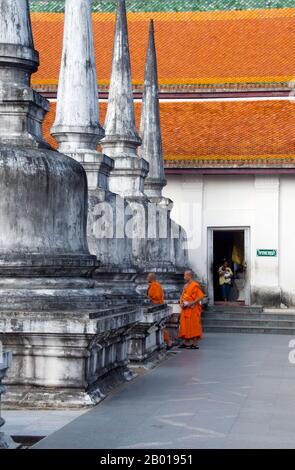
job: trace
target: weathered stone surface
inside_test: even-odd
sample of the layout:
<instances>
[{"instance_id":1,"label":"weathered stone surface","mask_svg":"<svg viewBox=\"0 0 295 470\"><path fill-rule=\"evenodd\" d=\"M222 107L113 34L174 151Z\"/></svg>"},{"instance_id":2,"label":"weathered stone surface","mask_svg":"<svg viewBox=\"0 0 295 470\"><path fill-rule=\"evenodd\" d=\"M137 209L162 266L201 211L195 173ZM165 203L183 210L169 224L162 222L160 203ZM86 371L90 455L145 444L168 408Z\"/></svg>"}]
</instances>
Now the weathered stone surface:
<instances>
[{"instance_id":1,"label":"weathered stone surface","mask_svg":"<svg viewBox=\"0 0 295 470\"><path fill-rule=\"evenodd\" d=\"M172 309L167 305L155 305L142 308L141 315L138 322L131 329L129 345L129 358L131 362L131 366L137 366L152 367L165 357L165 345L163 339L163 330L167 320L171 317Z\"/></svg>"},{"instance_id":2,"label":"weathered stone surface","mask_svg":"<svg viewBox=\"0 0 295 470\"><path fill-rule=\"evenodd\" d=\"M136 129L132 87L128 32L125 0L117 0L117 12L115 30L112 70L109 93L108 106L105 122L105 131L106 135L102 142L103 150L109 157L114 158L114 168L110 175L109 184L110 190L117 193L126 198L132 197L141 198L143 202L147 199L144 193L144 180L148 171L148 163L137 155L137 148L142 143Z\"/></svg>"},{"instance_id":3,"label":"weathered stone surface","mask_svg":"<svg viewBox=\"0 0 295 470\"><path fill-rule=\"evenodd\" d=\"M56 121L59 131L57 136L55 125L52 132L59 142L59 148L83 164L87 174L88 185L89 212L87 233L90 251L97 256L101 266L95 272L98 289L117 295L134 296L137 292L145 296L146 285L144 276L140 276L136 285L133 277L137 272L145 273L150 270L163 271L170 274L175 272L175 241L172 235L173 228L168 207L171 202L158 194L157 205L147 202L147 198L142 194L144 179L137 171L142 162L135 151L140 142L135 125L131 79L127 23L125 5L122 1L118 2L118 7L114 46L114 56L111 89L106 120L107 136L103 141L104 145L110 138L120 151L114 154L107 148L114 160L96 151L94 143L99 141L95 126L89 126L92 117L90 110L84 109L84 102L91 103L91 109L98 100L97 83L89 76L96 76L91 19L90 2L68 0L66 7L66 12L63 54L61 68ZM152 86L158 90L155 51L152 33L150 37L146 77L151 76ZM161 139L159 116L158 95L152 97L152 116L147 106L144 120L155 122L153 127L157 142ZM84 75L87 67L87 73L83 80L75 78L75 100L71 100L68 95L68 90L73 88L72 81L73 70L71 64L79 64ZM115 192L122 194L124 198L109 191L109 181L112 174L116 177ZM164 173L161 151L157 157L159 171ZM150 96L150 87L146 86L146 97ZM126 136L132 140L132 153ZM151 131L146 140L155 139ZM120 170L116 164L117 158L120 158ZM85 111L77 116L77 108ZM139 279L144 285L138 290ZM83 20L89 28L80 24ZM67 19L75 16L75 21ZM76 18L78 11L81 17ZM96 113L97 122L99 117Z\"/></svg>"},{"instance_id":4,"label":"weathered stone surface","mask_svg":"<svg viewBox=\"0 0 295 470\"><path fill-rule=\"evenodd\" d=\"M75 160L52 150L42 139L41 124L49 103L30 88L30 76L38 67L38 55L34 49L27 0L0 1L0 111L1 115L0 134L0 186L1 192L0 215L0 282L1 312L0 339L6 348L13 351L13 361L7 377L8 386L5 401L6 406L48 407L88 405L95 403L112 384L130 377L127 367L127 339L130 327L136 320L136 308L120 302L118 309L109 301L99 296L92 274L98 264L95 256L89 253L86 233L87 213L87 179L83 167ZM101 134L97 127L97 115L92 115L95 101L87 101L80 110L82 118L89 117L88 132L82 143L90 143L94 147ZM96 80L91 68L81 77L89 84ZM112 161L105 156L100 163L106 174ZM85 13L86 2L80 2L76 15ZM70 126L68 143L75 141L75 130ZM88 22L83 32L88 35L90 26ZM69 0L68 4L75 8L77 3ZM65 105L65 114L70 117L69 108ZM68 21L74 21L75 16L68 16ZM72 74L74 65L69 63ZM82 63L80 73L84 71Z\"/></svg>"},{"instance_id":5,"label":"weathered stone surface","mask_svg":"<svg viewBox=\"0 0 295 470\"><path fill-rule=\"evenodd\" d=\"M84 200L87 189L87 185L83 168L71 159L65 156L57 157L56 152L43 149L28 149L1 145L0 150L0 184L1 196L0 215L1 224L0 233L0 250L1 256L0 265L3 270L15 265L15 269L25 266L29 267L34 265L42 257L47 259L46 263L58 269L66 259L78 260L82 269L83 261L87 267L95 266L95 258L90 256L85 235L85 229L87 214L87 205Z\"/></svg>"},{"instance_id":6,"label":"weathered stone surface","mask_svg":"<svg viewBox=\"0 0 295 470\"><path fill-rule=\"evenodd\" d=\"M174 311L183 288L183 271L188 268L188 261L186 241L186 234L182 227L175 223L170 216L173 205L171 200L163 197L162 191L166 183L164 169L159 99L158 92L158 73L153 21L151 19L146 60L140 131L142 145L139 150L140 155L149 162L149 172L145 182L145 192L157 212L157 218L154 226L159 232L157 243L152 240L147 240L148 261L152 261L153 267L149 270L157 272L157 276L164 287L166 300L170 304L172 313L167 320L167 325L172 341L175 341L178 335L178 319L179 315ZM166 226L166 236L163 237L163 226ZM137 276L137 282L143 281L142 276ZM143 285L139 288L143 290Z\"/></svg>"},{"instance_id":7,"label":"weathered stone surface","mask_svg":"<svg viewBox=\"0 0 295 470\"><path fill-rule=\"evenodd\" d=\"M27 0L20 0L12 2L9 0L1 0L0 7L0 14L3 19L0 32L0 43L3 43L19 45L30 48L33 44L33 40Z\"/></svg>"},{"instance_id":8,"label":"weathered stone surface","mask_svg":"<svg viewBox=\"0 0 295 470\"><path fill-rule=\"evenodd\" d=\"M114 276L118 270L122 271L129 270L134 271L132 255L132 241L125 236L124 229L127 218L125 212L127 204L121 197L98 187L94 190L89 190L88 197L89 204L87 232L89 249L92 253L96 255L99 261L99 266L95 273L95 278L100 273L107 273L113 272Z\"/></svg>"},{"instance_id":9,"label":"weathered stone surface","mask_svg":"<svg viewBox=\"0 0 295 470\"><path fill-rule=\"evenodd\" d=\"M34 47L27 0L19 0L12 2L8 0L0 0L0 7L0 90L0 109L1 113L0 134L0 143L12 143L19 146L41 146L49 147L43 139L41 127L44 116L49 107L47 101L30 88L30 75L38 69L39 57Z\"/></svg>"},{"instance_id":10,"label":"weathered stone surface","mask_svg":"<svg viewBox=\"0 0 295 470\"><path fill-rule=\"evenodd\" d=\"M140 133L142 140L142 144L139 150L139 154L149 163L149 172L145 182L145 192L149 199L154 198L162 199L162 189L166 184L164 169L162 141L160 117L160 110L158 92L158 82L157 63L154 32L154 24L152 19L150 25L145 71L145 75L140 128Z\"/></svg>"},{"instance_id":11,"label":"weathered stone surface","mask_svg":"<svg viewBox=\"0 0 295 470\"><path fill-rule=\"evenodd\" d=\"M90 2L67 0L64 39L56 120L52 132L58 141L60 150L82 163L87 174L89 210L87 233L90 252L97 256L99 264L94 273L96 291L120 302L135 302L146 297L146 272L152 270L165 275L160 278L168 288L167 297L179 297L179 280L174 266L175 254L175 242L171 235L173 228L166 200L160 194L156 204L149 202L144 192L144 181L149 165L136 153L140 142L135 125L125 2L120 0L118 4L111 85L106 125L106 136L102 142L105 155L98 152L96 147L102 135L98 112L91 111L98 99L94 56ZM149 364L163 356L162 327L171 313L169 307L152 309L143 314L141 305L137 305L138 318L135 324L130 317L131 333L128 352L134 364ZM110 376L111 368L107 365L101 366L89 381L88 388L97 383L96 375L101 374L98 382L102 383L101 368L105 371L104 379ZM81 71L81 77L75 77L74 86L76 92L75 100L70 100L69 91L73 89L73 68L76 63ZM124 337L124 331L118 326L112 332L113 342ZM101 337L91 339L91 345L101 344ZM93 359L92 363L99 363L100 359ZM98 132L92 118L98 123Z\"/></svg>"},{"instance_id":12,"label":"weathered stone surface","mask_svg":"<svg viewBox=\"0 0 295 470\"><path fill-rule=\"evenodd\" d=\"M282 300L281 292L280 288L275 286L273 287L263 286L258 287L252 287L251 294L251 305L262 305L265 307L280 307Z\"/></svg>"},{"instance_id":13,"label":"weathered stone surface","mask_svg":"<svg viewBox=\"0 0 295 470\"><path fill-rule=\"evenodd\" d=\"M1 346L0 357L0 406L1 404L1 397L5 392L5 388L1 383L7 371L11 364L11 354L10 352L6 352L2 353L2 348ZM13 449L18 447L18 445L8 436L4 433L0 431L0 449ZM5 424L5 420L1 417L1 408L0 410L0 428Z\"/></svg>"},{"instance_id":14,"label":"weathered stone surface","mask_svg":"<svg viewBox=\"0 0 295 470\"><path fill-rule=\"evenodd\" d=\"M165 288L167 297L175 300L179 297L182 286L182 271L187 267L186 238L184 230L172 220L170 216L173 205L172 201L162 196L162 189L166 184L164 169L160 115L160 109L158 93L158 73L153 21L151 21L150 26L146 59L140 133L142 140L142 145L139 150L139 154L149 162L149 172L145 182L145 192L152 204L152 209L156 214L152 226L155 231L155 240L147 239L147 267L151 266L150 270L157 272Z\"/></svg>"},{"instance_id":15,"label":"weathered stone surface","mask_svg":"<svg viewBox=\"0 0 295 470\"><path fill-rule=\"evenodd\" d=\"M132 275L135 271L133 260L132 241L125 236L125 226L128 220L128 203L118 195L109 191L109 175L114 166L113 160L107 156L97 151L97 144L104 135L104 131L99 123L98 102L98 95L91 16L91 1L77 0L68 0L66 4L64 37L63 42L63 53L60 72L56 119L51 133L57 140L59 144L59 150L64 152L81 163L86 171L88 182L88 218L87 233L89 248L92 254L97 256L99 263L99 269L96 274L100 294L109 293L130 295L132 289L129 275L126 289L118 284L119 290L109 284L115 277L119 279L119 271L126 271ZM72 89L75 89L75 98L71 99ZM121 280L124 285L124 273Z\"/></svg>"},{"instance_id":16,"label":"weathered stone surface","mask_svg":"<svg viewBox=\"0 0 295 470\"><path fill-rule=\"evenodd\" d=\"M30 76L38 67L38 57L33 44L28 5L26 0L11 2L0 0L0 15L0 78L1 92L0 109L1 115L0 138L0 185L1 193L0 218L1 222L0 233L1 274L15 275L20 274L28 274L35 275L36 269L43 270L42 276L46 276L46 265L57 271L64 264L80 265L82 271L87 265L87 272L97 264L95 258L89 254L86 236L87 204L85 197L87 190L87 183L85 173L82 167L71 159L50 150L43 143L41 126L44 115L48 108L48 102L30 88Z\"/></svg>"},{"instance_id":17,"label":"weathered stone surface","mask_svg":"<svg viewBox=\"0 0 295 470\"><path fill-rule=\"evenodd\" d=\"M76 153L80 150L96 151L97 144L104 135L104 131L99 122L99 117L97 81L94 52L91 12L91 0L67 0L65 4L65 16L62 58L59 82L55 124L52 129L52 134L59 143L59 151L67 154ZM94 155L92 161L96 161L96 155ZM110 165L105 159L104 163Z\"/></svg>"},{"instance_id":18,"label":"weathered stone surface","mask_svg":"<svg viewBox=\"0 0 295 470\"><path fill-rule=\"evenodd\" d=\"M128 341L130 328L138 319L138 311L136 307L131 307L125 303L118 307L114 307L111 301L106 301L99 310L94 311L88 310L68 313L63 311L19 312L0 312L0 339L6 348L13 350L13 366L7 375L6 383L8 392L3 402L5 408L53 408L91 406L101 400L110 389L120 382L130 380L133 376L127 367L128 363Z\"/></svg>"}]
</instances>

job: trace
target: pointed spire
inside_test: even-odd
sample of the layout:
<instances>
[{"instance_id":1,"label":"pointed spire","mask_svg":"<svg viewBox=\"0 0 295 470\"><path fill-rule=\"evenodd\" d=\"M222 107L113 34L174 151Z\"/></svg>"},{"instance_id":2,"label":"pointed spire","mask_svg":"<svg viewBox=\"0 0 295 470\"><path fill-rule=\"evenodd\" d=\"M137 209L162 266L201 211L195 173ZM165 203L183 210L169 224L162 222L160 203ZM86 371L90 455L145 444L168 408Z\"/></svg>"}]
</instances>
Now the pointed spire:
<instances>
[{"instance_id":1,"label":"pointed spire","mask_svg":"<svg viewBox=\"0 0 295 470\"><path fill-rule=\"evenodd\" d=\"M13 45L23 46L34 49L31 25L29 14L28 0L0 0L0 43L15 44Z\"/></svg>"},{"instance_id":2,"label":"pointed spire","mask_svg":"<svg viewBox=\"0 0 295 470\"><path fill-rule=\"evenodd\" d=\"M60 151L69 154L80 150L96 150L97 144L104 136L104 131L99 122L98 93L92 24L91 10L92 0L66 0L65 9L65 19L62 58L59 81L56 114L56 118L51 132L58 142Z\"/></svg>"},{"instance_id":3,"label":"pointed spire","mask_svg":"<svg viewBox=\"0 0 295 470\"><path fill-rule=\"evenodd\" d=\"M141 143L136 129L131 76L131 70L129 46L127 19L125 0L117 0L117 9L113 55L112 71L110 85L107 114L106 113L105 128L106 136L103 142L105 148L108 144L114 141L121 142L127 141L134 146L133 156L136 156L136 149Z\"/></svg>"},{"instance_id":4,"label":"pointed spire","mask_svg":"<svg viewBox=\"0 0 295 470\"><path fill-rule=\"evenodd\" d=\"M104 151L109 157L114 158L114 169L110 175L109 182L110 190L119 194L123 197L139 197L146 200L144 193L144 180L148 171L148 163L137 155L137 148L141 144L141 140L137 132L135 120L132 85L126 8L125 0L117 0L117 14L116 19L112 69L107 112L105 123L105 130L106 136L101 142Z\"/></svg>"},{"instance_id":5,"label":"pointed spire","mask_svg":"<svg viewBox=\"0 0 295 470\"><path fill-rule=\"evenodd\" d=\"M140 155L149 162L149 173L145 181L145 192L148 197L162 197L162 189L166 184L164 169L160 117L159 99L158 94L158 80L157 63L153 19L150 24L148 44L145 69L144 90L143 94L140 133L142 140L142 145L140 149Z\"/></svg>"},{"instance_id":6,"label":"pointed spire","mask_svg":"<svg viewBox=\"0 0 295 470\"><path fill-rule=\"evenodd\" d=\"M41 126L45 113L50 109L47 100L33 91L30 85L31 75L38 69L39 61L39 55L34 48L28 0L0 0L0 93L1 132L0 139L1 143L8 143L18 145L34 146L38 145L47 146L43 139Z\"/></svg>"},{"instance_id":7,"label":"pointed spire","mask_svg":"<svg viewBox=\"0 0 295 470\"><path fill-rule=\"evenodd\" d=\"M30 85L30 75L37 70L39 63L38 53L34 49L32 31L29 11L28 0L0 0L0 65L5 66L5 71L1 66L0 80L9 83ZM15 69L19 68L19 72L16 76Z\"/></svg>"}]
</instances>

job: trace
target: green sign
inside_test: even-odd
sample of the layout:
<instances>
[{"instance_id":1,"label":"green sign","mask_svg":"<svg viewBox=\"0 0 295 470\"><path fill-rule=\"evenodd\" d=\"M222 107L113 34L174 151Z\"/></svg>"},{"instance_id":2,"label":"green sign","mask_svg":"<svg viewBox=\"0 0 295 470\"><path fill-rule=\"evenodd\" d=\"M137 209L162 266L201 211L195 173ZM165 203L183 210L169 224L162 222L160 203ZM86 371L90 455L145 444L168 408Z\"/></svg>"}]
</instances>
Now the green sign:
<instances>
[{"instance_id":1,"label":"green sign","mask_svg":"<svg viewBox=\"0 0 295 470\"><path fill-rule=\"evenodd\" d=\"M275 249L257 249L257 256L270 257L276 257L277 255L277 250Z\"/></svg>"}]
</instances>

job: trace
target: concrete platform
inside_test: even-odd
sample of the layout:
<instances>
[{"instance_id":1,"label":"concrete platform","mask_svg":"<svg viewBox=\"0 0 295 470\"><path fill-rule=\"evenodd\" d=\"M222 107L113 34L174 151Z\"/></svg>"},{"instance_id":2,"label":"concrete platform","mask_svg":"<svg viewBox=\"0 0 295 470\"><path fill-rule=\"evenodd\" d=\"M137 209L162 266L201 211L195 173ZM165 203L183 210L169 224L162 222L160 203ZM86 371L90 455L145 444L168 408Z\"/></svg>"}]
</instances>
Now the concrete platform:
<instances>
[{"instance_id":1,"label":"concrete platform","mask_svg":"<svg viewBox=\"0 0 295 470\"><path fill-rule=\"evenodd\" d=\"M85 408L80 410L6 410L2 410L2 415L6 422L3 428L2 428L5 433L11 436L34 437L44 437L49 435L63 427L86 412Z\"/></svg>"},{"instance_id":2,"label":"concrete platform","mask_svg":"<svg viewBox=\"0 0 295 470\"><path fill-rule=\"evenodd\" d=\"M295 364L289 363L289 343L293 336L268 335L220 334L208 333L200 345L200 350L179 350L157 368L140 377L61 429L38 443L34 448L39 449L82 448L87 449L190 448L295 448Z\"/></svg>"}]
</instances>

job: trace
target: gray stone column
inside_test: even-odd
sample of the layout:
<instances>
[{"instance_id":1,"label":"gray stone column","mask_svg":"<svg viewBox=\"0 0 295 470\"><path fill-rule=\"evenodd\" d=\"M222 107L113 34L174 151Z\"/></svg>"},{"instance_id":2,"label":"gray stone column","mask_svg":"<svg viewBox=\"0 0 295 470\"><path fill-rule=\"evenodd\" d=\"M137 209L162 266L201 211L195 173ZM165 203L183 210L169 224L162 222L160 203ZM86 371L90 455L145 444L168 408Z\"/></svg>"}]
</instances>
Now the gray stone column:
<instances>
[{"instance_id":1,"label":"gray stone column","mask_svg":"<svg viewBox=\"0 0 295 470\"><path fill-rule=\"evenodd\" d=\"M140 128L140 135L142 139L142 144L139 150L139 154L149 163L149 172L145 182L145 193L152 202L159 203L171 210L172 208L172 201L162 197L162 189L167 183L165 177L163 157L162 138L160 116L160 111L158 91L158 79L157 62L154 31L154 24L152 19L150 24L148 44L145 69L144 88L142 102L142 108Z\"/></svg>"},{"instance_id":2,"label":"gray stone column","mask_svg":"<svg viewBox=\"0 0 295 470\"><path fill-rule=\"evenodd\" d=\"M64 156L56 157L56 153L50 150L50 146L43 139L41 126L45 114L49 108L48 102L30 87L30 75L37 70L39 62L38 54L34 48L27 0L0 0L0 90L1 94L0 107L1 118L0 127L0 150L1 154L0 183L2 203L0 209L0 266L2 273L23 275L27 273L39 275L43 264L57 271L73 271L75 264L80 266L75 272L83 273L83 261L84 257L84 272L96 264L95 258L89 254L85 233L87 213L87 207L85 199L86 180L84 170L80 165Z\"/></svg>"},{"instance_id":3,"label":"gray stone column","mask_svg":"<svg viewBox=\"0 0 295 470\"><path fill-rule=\"evenodd\" d=\"M136 322L137 309L124 302L116 303L106 297L100 297L92 274L98 265L96 257L90 254L87 241L87 179L83 167L72 158L52 150L42 137L42 122L49 103L30 87L31 74L38 68L38 54L34 49L29 12L28 0L0 0L0 190L1 194L0 215L0 339L5 349L13 351L14 359L5 379L7 390L4 399L5 406L52 407L86 406L97 402L103 396L104 382L113 383L110 376L115 376L114 382L129 377L127 347L129 327ZM89 121L83 137L77 115L79 137L78 142L95 152L95 143L102 132L95 129L97 114ZM77 134L70 120L63 144L69 148L74 145ZM84 120L89 106L93 112L98 103L90 100L81 111ZM92 83L96 78L86 69L84 79ZM86 2L82 2L80 13L86 12ZM70 119L70 109L65 108L66 116Z\"/></svg>"},{"instance_id":4,"label":"gray stone column","mask_svg":"<svg viewBox=\"0 0 295 470\"><path fill-rule=\"evenodd\" d=\"M148 163L137 155L137 149L141 144L141 140L136 129L133 99L128 33L126 10L125 0L118 0L114 42L112 70L109 94L107 113L105 123L105 129L106 135L102 142L104 152L110 157L114 159L114 168L110 176L109 182L111 191L119 193L123 197L134 197L146 199L144 192L144 180L148 171Z\"/></svg>"},{"instance_id":5,"label":"gray stone column","mask_svg":"<svg viewBox=\"0 0 295 470\"><path fill-rule=\"evenodd\" d=\"M36 94L30 87L30 75L38 69L39 57L34 47L27 0L12 1L8 0L1 0L0 5L0 85L0 108L1 112L0 131L0 143L12 143L27 146L33 144L48 147L42 136L41 124L45 114L49 108L47 100Z\"/></svg>"},{"instance_id":6,"label":"gray stone column","mask_svg":"<svg viewBox=\"0 0 295 470\"><path fill-rule=\"evenodd\" d=\"M97 256L99 263L99 275L97 281L103 293L119 292L115 286L124 291L123 284L118 278L118 269L132 269L132 241L126 238L124 232L126 218L125 213L127 204L120 196L109 191L109 175L114 166L113 160L107 156L97 151L98 142L104 137L105 133L99 122L99 113L98 92L91 13L92 0L66 0L62 59L60 71L55 122L51 132L59 144L59 150L74 158L82 164L86 172L88 181L88 219L87 232L90 251ZM114 275L110 275L115 269L117 281L112 288L108 287L108 281L101 278L107 276L112 284ZM126 286L129 293L131 286Z\"/></svg>"},{"instance_id":7,"label":"gray stone column","mask_svg":"<svg viewBox=\"0 0 295 470\"><path fill-rule=\"evenodd\" d=\"M112 160L96 150L100 140L104 137L105 133L99 121L98 90L94 49L91 10L92 0L66 0L62 57L59 80L55 123L50 131L59 144L59 151L71 156L83 164L87 174L89 189L99 188L108 190L108 176L113 166Z\"/></svg>"},{"instance_id":8,"label":"gray stone column","mask_svg":"<svg viewBox=\"0 0 295 470\"><path fill-rule=\"evenodd\" d=\"M161 194L166 182L164 168L160 114L160 109L158 87L158 75L154 28L154 24L151 19L150 25L145 68L144 86L140 130L140 135L142 139L142 145L139 150L139 154L149 163L149 173L145 180L144 191L157 214L155 222L155 231L157 235L157 246L152 240L148 240L148 249L150 265L157 271L157 275L164 285L167 298L177 299L180 294L183 285L182 270L186 267L187 257L185 249L182 247L183 237L182 229L171 219L170 215L173 205L172 201Z\"/></svg>"}]
</instances>

